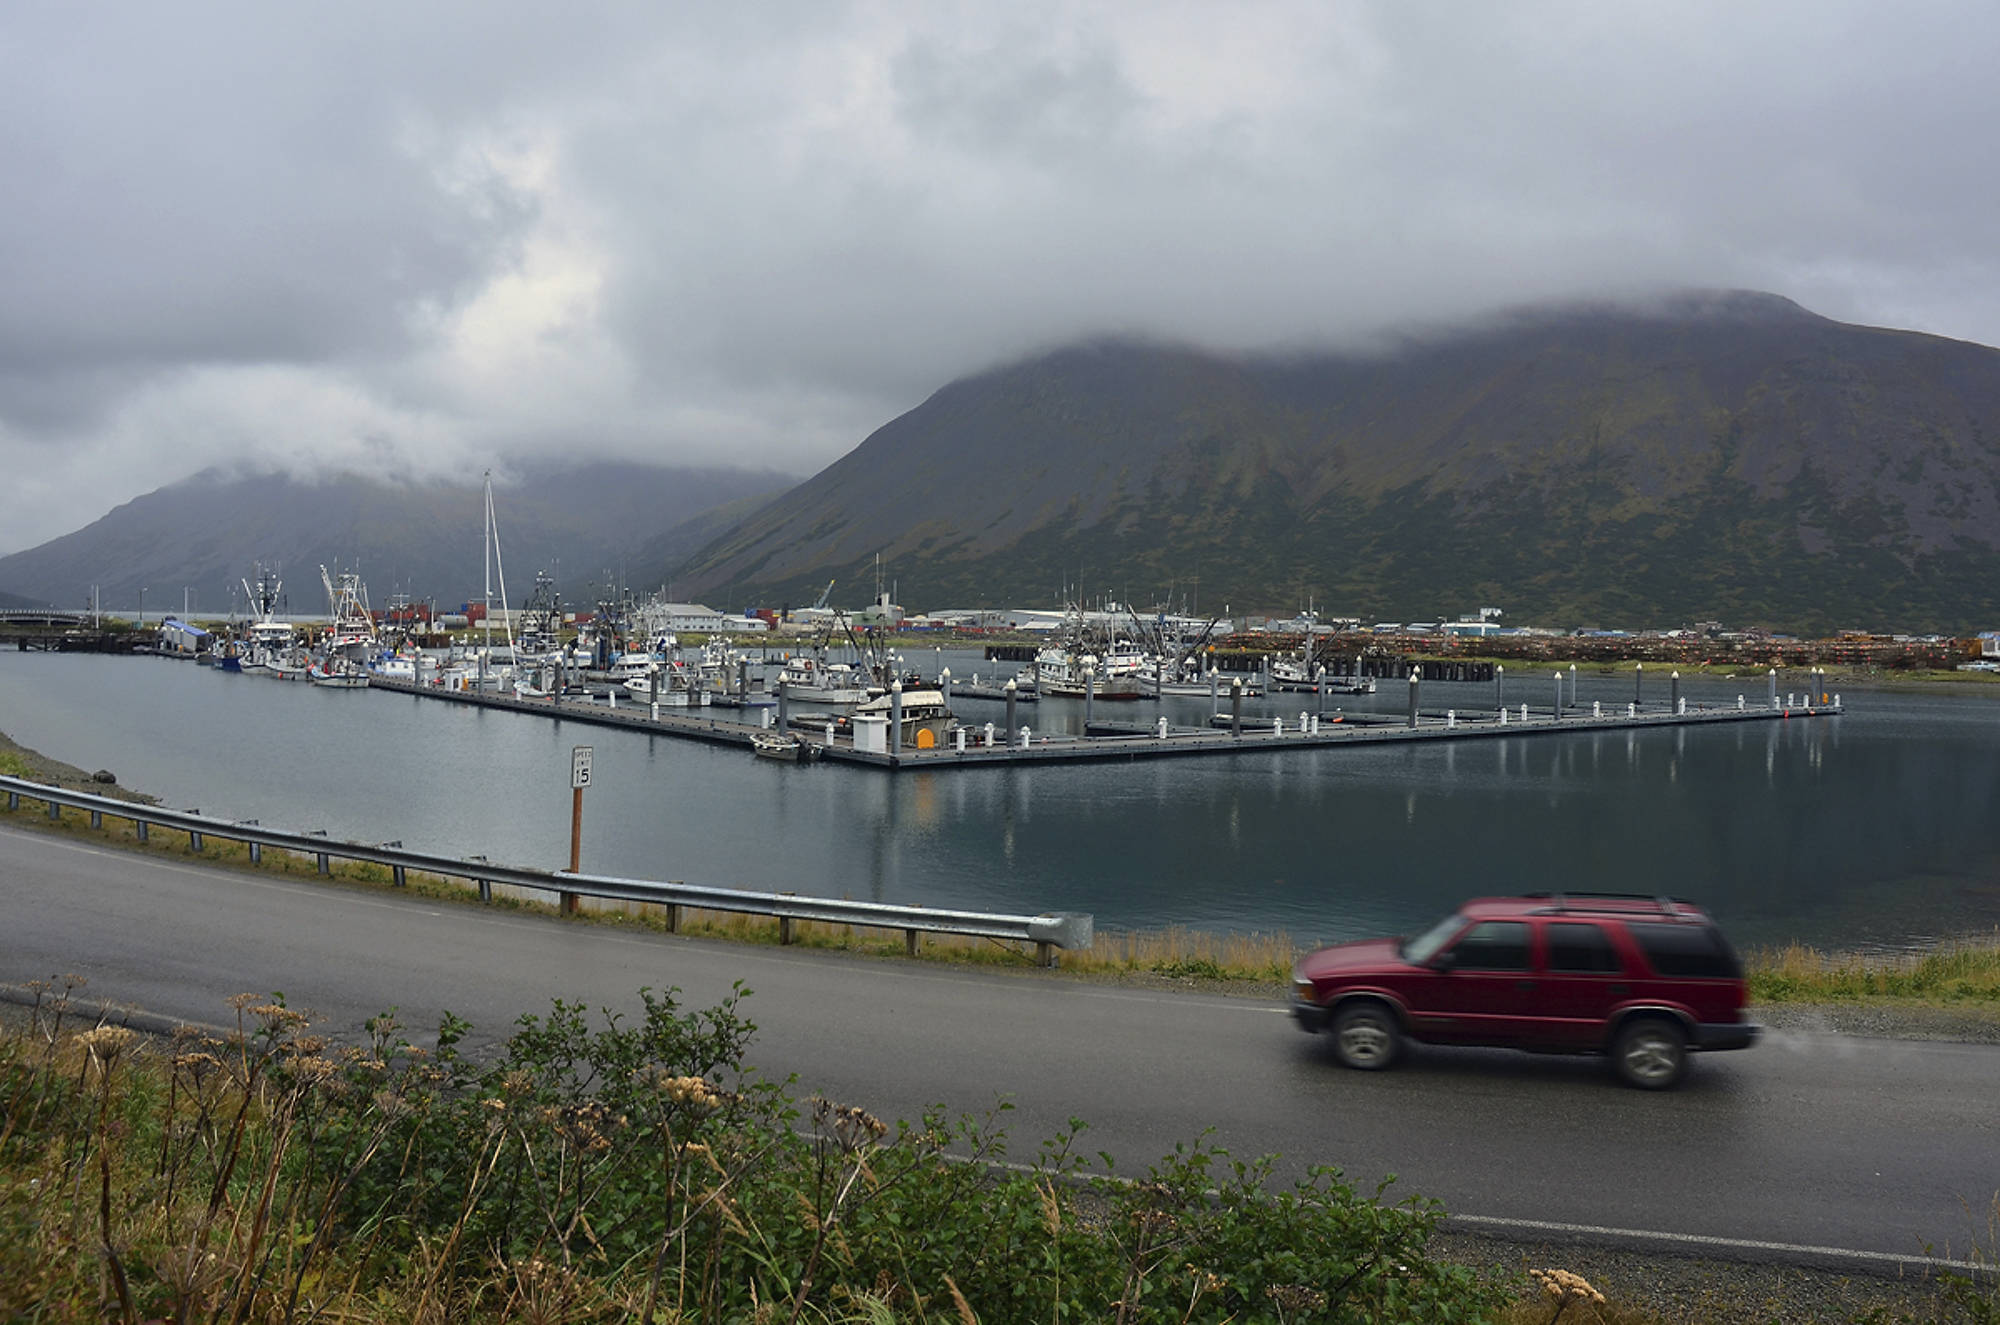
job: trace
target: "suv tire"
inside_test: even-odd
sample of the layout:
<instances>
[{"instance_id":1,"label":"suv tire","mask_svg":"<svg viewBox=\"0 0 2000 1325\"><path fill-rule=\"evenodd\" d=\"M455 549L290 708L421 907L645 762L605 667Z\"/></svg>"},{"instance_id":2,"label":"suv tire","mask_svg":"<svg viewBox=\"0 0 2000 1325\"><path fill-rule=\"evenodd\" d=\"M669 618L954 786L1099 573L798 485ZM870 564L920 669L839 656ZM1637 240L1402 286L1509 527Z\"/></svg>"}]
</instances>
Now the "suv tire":
<instances>
[{"instance_id":1,"label":"suv tire","mask_svg":"<svg viewBox=\"0 0 2000 1325\"><path fill-rule=\"evenodd\" d=\"M1645 1017L1625 1024L1614 1035L1611 1056L1614 1069L1621 1080L1634 1087L1651 1090L1668 1089L1678 1084L1684 1074L1687 1060L1686 1036L1678 1025L1657 1017Z\"/></svg>"},{"instance_id":2,"label":"suv tire","mask_svg":"<svg viewBox=\"0 0 2000 1325\"><path fill-rule=\"evenodd\" d=\"M1336 1013L1331 1025L1335 1058L1345 1067L1360 1070L1379 1070L1390 1066L1400 1054L1402 1037L1394 1013L1380 1002L1369 1000L1347 1004Z\"/></svg>"}]
</instances>

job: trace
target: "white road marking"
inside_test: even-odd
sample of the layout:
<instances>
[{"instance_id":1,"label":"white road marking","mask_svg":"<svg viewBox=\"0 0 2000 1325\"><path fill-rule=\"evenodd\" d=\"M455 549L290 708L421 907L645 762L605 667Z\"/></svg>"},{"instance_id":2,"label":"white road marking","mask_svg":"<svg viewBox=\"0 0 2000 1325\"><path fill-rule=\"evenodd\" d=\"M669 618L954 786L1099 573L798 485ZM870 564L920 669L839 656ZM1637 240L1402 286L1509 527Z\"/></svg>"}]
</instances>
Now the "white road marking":
<instances>
[{"instance_id":1,"label":"white road marking","mask_svg":"<svg viewBox=\"0 0 2000 1325\"><path fill-rule=\"evenodd\" d=\"M1993 1267L1982 1262L1814 1245L1581 1224L1453 1213L1446 1216L1448 1223L1473 1224L1506 1230L1569 1233L1595 1238L1613 1237L1685 1245L1808 1256L1844 1258L1914 1267L1989 1272Z\"/></svg>"}]
</instances>

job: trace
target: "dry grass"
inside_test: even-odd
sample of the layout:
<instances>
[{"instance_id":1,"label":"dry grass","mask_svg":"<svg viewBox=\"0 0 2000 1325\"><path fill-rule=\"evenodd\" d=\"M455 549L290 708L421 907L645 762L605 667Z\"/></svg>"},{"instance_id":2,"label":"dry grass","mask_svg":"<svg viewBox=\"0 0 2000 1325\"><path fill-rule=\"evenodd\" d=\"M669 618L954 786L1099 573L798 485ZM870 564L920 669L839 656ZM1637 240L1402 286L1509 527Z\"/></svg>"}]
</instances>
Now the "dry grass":
<instances>
[{"instance_id":1,"label":"dry grass","mask_svg":"<svg viewBox=\"0 0 2000 1325\"><path fill-rule=\"evenodd\" d=\"M1914 1000L1941 1006L2000 1005L2000 929L1991 934L1952 942L1922 953L1867 955L1825 951L1799 945L1754 951L1745 956L1753 1000L1766 1003L1850 1001L1868 999Z\"/></svg>"}]
</instances>

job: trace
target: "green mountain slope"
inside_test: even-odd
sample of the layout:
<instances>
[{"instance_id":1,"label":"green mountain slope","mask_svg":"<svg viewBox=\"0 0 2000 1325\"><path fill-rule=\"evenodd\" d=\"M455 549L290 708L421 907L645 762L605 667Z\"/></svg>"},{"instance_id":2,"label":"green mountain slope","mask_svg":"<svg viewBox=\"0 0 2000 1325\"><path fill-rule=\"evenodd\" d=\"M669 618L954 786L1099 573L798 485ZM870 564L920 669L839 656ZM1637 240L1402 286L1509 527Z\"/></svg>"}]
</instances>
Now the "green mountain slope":
<instances>
[{"instance_id":1,"label":"green mountain slope","mask_svg":"<svg viewBox=\"0 0 2000 1325\"><path fill-rule=\"evenodd\" d=\"M2000 351L1936 337L1833 323L1770 295L1706 292L1639 309L1600 307L1525 312L1473 330L1409 340L1376 356L1229 357L1123 341L1082 345L952 384L701 550L675 573L688 593L741 602L801 601L831 577L867 584L878 552L912 606L1051 602L1065 585L1148 604L1165 595L1195 596L1201 609L1288 610L1310 598L1332 613L1415 620L1498 603L1518 622L1672 625L1704 618L1813 631L1852 625L1967 631L2000 622Z\"/></svg>"}]
</instances>

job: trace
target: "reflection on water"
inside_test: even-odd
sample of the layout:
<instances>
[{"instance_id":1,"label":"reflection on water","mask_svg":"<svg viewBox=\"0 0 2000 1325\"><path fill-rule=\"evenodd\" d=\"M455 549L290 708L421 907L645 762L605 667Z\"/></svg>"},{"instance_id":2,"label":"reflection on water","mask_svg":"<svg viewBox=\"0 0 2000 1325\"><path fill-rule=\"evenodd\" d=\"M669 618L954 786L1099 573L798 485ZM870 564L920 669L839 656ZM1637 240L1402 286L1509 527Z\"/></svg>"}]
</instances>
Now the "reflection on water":
<instances>
[{"instance_id":1,"label":"reflection on water","mask_svg":"<svg viewBox=\"0 0 2000 1325\"><path fill-rule=\"evenodd\" d=\"M1002 911L1084 910L1106 927L1286 931L1302 941L1413 929L1469 894L1530 889L1610 890L1691 896L1719 912L1741 944L1898 945L2000 925L2000 702L1859 693L1840 719L1214 757L889 775L828 765L788 766L733 750L377 692L326 691L152 659L0 654L0 729L32 747L205 812L546 868L567 864L570 747L594 747L594 784L585 797L583 867L591 872ZM1426 708L1491 704L1493 687L1424 683ZM1023 719L1054 731L1081 727L1081 704L1041 703ZM1405 693L1391 682L1374 697L1339 697L1350 711L1404 712ZM1629 700L1630 678L1583 678L1578 702ZM1688 682L1690 701L1732 705L1742 682ZM1283 695L1245 710L1296 716L1312 697ZM959 699L967 722L1000 718L1001 704ZM1150 722L1149 704L1100 705L1100 715ZM1176 722L1200 723L1205 699L1172 701ZM971 655L944 654L957 674L995 670Z\"/></svg>"}]
</instances>

